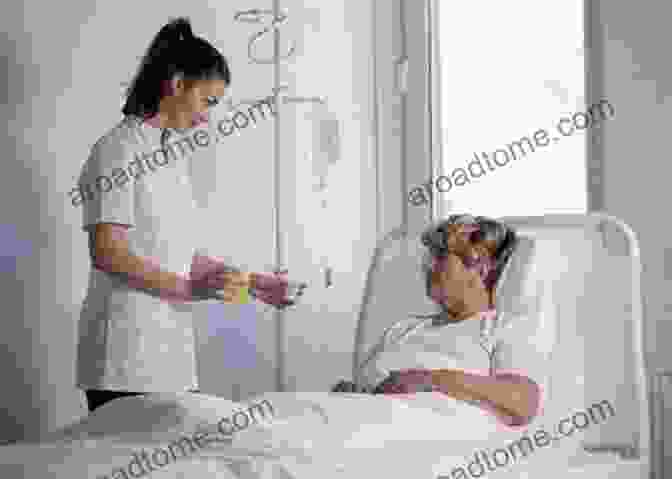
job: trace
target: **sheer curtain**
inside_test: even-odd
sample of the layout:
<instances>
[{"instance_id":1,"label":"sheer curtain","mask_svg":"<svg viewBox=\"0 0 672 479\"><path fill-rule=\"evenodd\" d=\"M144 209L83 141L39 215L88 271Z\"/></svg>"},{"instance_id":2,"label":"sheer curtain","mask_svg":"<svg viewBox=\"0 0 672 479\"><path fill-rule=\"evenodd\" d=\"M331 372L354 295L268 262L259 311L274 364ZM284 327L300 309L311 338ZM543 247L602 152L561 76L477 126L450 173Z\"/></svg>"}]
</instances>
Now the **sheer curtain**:
<instances>
[{"instance_id":1,"label":"sheer curtain","mask_svg":"<svg viewBox=\"0 0 672 479\"><path fill-rule=\"evenodd\" d=\"M541 2L534 0L464 2L453 0L436 0L434 9L438 66L438 98L431 104L440 105L440 113L435 114L441 136L437 140L441 153L440 169L444 177L436 177L431 187L442 213L466 211L489 216L518 215L540 215L548 213L584 213L587 207L586 141L588 129L599 127L596 111L585 104L584 29L583 1ZM558 130L559 122L564 134Z\"/></svg>"}]
</instances>

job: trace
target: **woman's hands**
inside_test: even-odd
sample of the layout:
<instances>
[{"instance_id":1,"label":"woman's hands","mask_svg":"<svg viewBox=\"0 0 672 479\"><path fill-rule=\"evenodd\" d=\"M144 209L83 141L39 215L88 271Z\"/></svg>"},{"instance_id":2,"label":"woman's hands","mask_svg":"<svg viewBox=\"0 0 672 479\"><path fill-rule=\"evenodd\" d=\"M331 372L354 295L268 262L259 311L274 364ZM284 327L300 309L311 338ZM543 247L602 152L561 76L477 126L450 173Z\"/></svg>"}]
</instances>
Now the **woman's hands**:
<instances>
[{"instance_id":1,"label":"woman's hands","mask_svg":"<svg viewBox=\"0 0 672 479\"><path fill-rule=\"evenodd\" d=\"M359 386L351 381L345 380L341 380L329 390L330 392L341 393L364 393L366 394L374 392L369 388L365 386Z\"/></svg>"},{"instance_id":2,"label":"woman's hands","mask_svg":"<svg viewBox=\"0 0 672 479\"><path fill-rule=\"evenodd\" d=\"M251 275L227 264L223 258L196 254L193 259L191 267L190 280L193 299L219 299L226 303L240 303L247 295L247 291L252 281Z\"/></svg>"},{"instance_id":3,"label":"woman's hands","mask_svg":"<svg viewBox=\"0 0 672 479\"><path fill-rule=\"evenodd\" d=\"M230 270L216 270L191 279L192 289L192 296L196 299L206 299L217 298L226 303L240 303L251 283L251 274L239 271L234 271Z\"/></svg>"},{"instance_id":4,"label":"woman's hands","mask_svg":"<svg viewBox=\"0 0 672 479\"><path fill-rule=\"evenodd\" d=\"M253 273L252 278L252 293L254 297L263 302L281 309L294 305L297 299L302 295L306 285L302 283L294 285L288 280L287 271L282 271L275 273Z\"/></svg>"},{"instance_id":5,"label":"woman's hands","mask_svg":"<svg viewBox=\"0 0 672 479\"><path fill-rule=\"evenodd\" d=\"M217 297L226 303L239 303L242 294L241 290L249 290L255 298L262 302L279 308L288 306L292 304L287 296L288 290L288 282L286 274L262 273L248 273L223 269L212 271L193 281L194 296L200 296L195 292L200 291L204 296Z\"/></svg>"},{"instance_id":6,"label":"woman's hands","mask_svg":"<svg viewBox=\"0 0 672 479\"><path fill-rule=\"evenodd\" d=\"M243 295L249 291L253 297L260 301L278 308L283 308L293 305L298 297L302 295L306 285L289 281L287 277L287 270L274 273L246 273L228 265L223 259L208 256L196 255L193 260L191 272L191 279L193 295L196 299L206 299L216 297L228 303L238 303Z\"/></svg>"},{"instance_id":7,"label":"woman's hands","mask_svg":"<svg viewBox=\"0 0 672 479\"><path fill-rule=\"evenodd\" d=\"M412 394L420 392L442 392L450 396L460 400L472 400L475 398L466 392L460 380L462 371L454 370L406 369L391 371L387 378L377 385L375 392L385 394Z\"/></svg>"},{"instance_id":8,"label":"woman's hands","mask_svg":"<svg viewBox=\"0 0 672 479\"><path fill-rule=\"evenodd\" d=\"M419 392L430 392L436 389L432 381L432 373L430 370L416 369L406 369L408 370L391 371L388 377L376 386L374 393L379 394L411 394Z\"/></svg>"}]
</instances>

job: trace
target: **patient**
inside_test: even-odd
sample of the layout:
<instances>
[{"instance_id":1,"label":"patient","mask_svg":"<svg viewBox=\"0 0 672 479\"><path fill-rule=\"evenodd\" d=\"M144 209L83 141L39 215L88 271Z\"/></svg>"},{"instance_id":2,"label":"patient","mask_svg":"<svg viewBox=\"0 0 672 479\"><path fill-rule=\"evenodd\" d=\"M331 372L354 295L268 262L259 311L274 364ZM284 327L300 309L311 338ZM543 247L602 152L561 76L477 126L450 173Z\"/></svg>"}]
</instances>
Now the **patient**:
<instances>
[{"instance_id":1,"label":"patient","mask_svg":"<svg viewBox=\"0 0 672 479\"><path fill-rule=\"evenodd\" d=\"M333 388L333 392L372 392L376 394L411 394L424 391L437 391L459 400L470 402L493 414L508 426L525 426L538 414L540 399L540 386L525 373L530 362L543 363L545 359L527 342L535 339L526 337L530 324L536 324L535 318L513 318L512 325L515 332L516 320L525 323L523 328L518 328L517 337L513 334L488 336L483 334L488 324L497 329L501 315L495 310L495 286L517 243L515 232L508 226L487 218L468 215L452 215L447 219L429 228L423 233L421 240L427 251L423 267L426 274L427 295L440 306L443 312L426 330L440 337L440 347L457 359L451 368L425 366L421 368L403 369L386 369L387 377L376 384L359 391L350 383L342 381ZM502 368L523 370L525 374L504 372ZM412 348L414 339L405 340L403 346Z\"/></svg>"}]
</instances>

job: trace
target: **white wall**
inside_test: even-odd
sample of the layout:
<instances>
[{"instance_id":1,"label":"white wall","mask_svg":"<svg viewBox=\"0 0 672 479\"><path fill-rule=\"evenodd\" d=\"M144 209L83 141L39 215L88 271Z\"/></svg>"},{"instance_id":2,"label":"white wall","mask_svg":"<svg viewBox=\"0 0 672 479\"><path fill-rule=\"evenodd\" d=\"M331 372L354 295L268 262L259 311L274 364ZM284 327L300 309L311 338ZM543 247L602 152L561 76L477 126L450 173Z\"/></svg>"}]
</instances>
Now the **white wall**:
<instances>
[{"instance_id":1,"label":"white wall","mask_svg":"<svg viewBox=\"0 0 672 479\"><path fill-rule=\"evenodd\" d=\"M672 228L667 223L669 204L668 198L669 178L672 168L666 160L669 121L672 105L667 96L672 94L672 69L666 60L671 34L666 20L672 12L672 4L652 2L637 4L625 1L594 1L591 13L593 30L589 52L593 70L592 86L594 95L608 99L614 106L617 115L596 136L592 149L595 160L603 170L603 183L595 186L592 193L596 207L602 206L609 212L624 219L638 233L642 250L644 267L643 285L648 317L648 349L653 367L672 369L672 360L667 342L672 333L672 327L666 317L672 309L669 292L672 282L669 241Z\"/></svg>"},{"instance_id":2,"label":"white wall","mask_svg":"<svg viewBox=\"0 0 672 479\"><path fill-rule=\"evenodd\" d=\"M0 7L3 59L6 72L0 114L6 123L0 180L3 240L6 250L0 275L0 298L6 307L0 327L0 376L5 381L0 402L0 440L35 437L39 432L66 423L86 412L82 393L74 388L74 362L79 308L86 289L89 264L85 234L81 230L81 210L72 207L68 195L94 142L120 119L120 83L129 80L152 37L171 16L191 16L195 32L214 42L231 62L235 99L264 97L272 92L273 68L248 63L247 40L260 26L233 22L234 11L252 8L272 8L271 0L251 5L248 1L148 2L71 2L55 5L29 0L20 5L9 3ZM375 241L376 207L373 164L372 69L371 2L347 2L343 5L325 1L317 5L287 0L290 18L286 36L297 35L299 58L282 72L295 94L326 96L341 122L343 160L333 168L335 202L342 208L331 213L334 237L328 248L334 267L335 288L326 296L316 291L303 311L286 316L288 345L294 352L288 363L307 375L307 381L289 380L289 388L322 388L350 372L355 313L360 299L363 271ZM217 223L205 246L253 270L269 270L274 263L272 201L273 119L233 136L202 157L198 183L200 199ZM273 315L259 307L213 306L196 313L200 339L199 366L203 391L236 398L276 388L278 337ZM297 208L283 212L290 272L299 279L323 281L323 272L311 264L326 248L314 250L314 212L300 201L312 202L304 158L306 126L303 106L284 107L281 116L297 123L284 127L281 161L290 163L283 173L283 204ZM262 42L263 55L272 54L272 41ZM231 364L232 359L242 357L240 364ZM326 312L316 321L315 311Z\"/></svg>"},{"instance_id":3,"label":"white wall","mask_svg":"<svg viewBox=\"0 0 672 479\"><path fill-rule=\"evenodd\" d=\"M593 209L603 209L626 220L639 236L644 269L642 281L645 304L645 333L651 372L660 369L672 370L672 354L668 345L672 327L668 317L672 309L669 291L672 280L672 250L669 245L672 228L669 223L669 179L672 168L666 157L670 119L672 112L672 68L668 59L669 44L672 39L668 20L672 12L672 5L666 2L650 2L634 3L623 0L589 2L589 14L592 31L589 39L588 60L591 66L590 97L608 99L615 108L616 116L595 133L590 149L594 179L590 193ZM668 429L665 437L668 449L665 467L666 475L672 470L669 449L672 439Z\"/></svg>"}]
</instances>

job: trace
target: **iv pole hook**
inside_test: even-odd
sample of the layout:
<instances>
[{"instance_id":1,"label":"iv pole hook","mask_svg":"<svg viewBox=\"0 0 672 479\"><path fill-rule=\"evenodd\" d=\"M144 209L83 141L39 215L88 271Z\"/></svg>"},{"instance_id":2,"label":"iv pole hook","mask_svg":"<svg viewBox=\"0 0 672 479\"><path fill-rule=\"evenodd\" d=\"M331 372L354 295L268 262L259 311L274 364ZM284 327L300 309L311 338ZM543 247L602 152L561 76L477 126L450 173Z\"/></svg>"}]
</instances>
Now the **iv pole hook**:
<instances>
[{"instance_id":1,"label":"iv pole hook","mask_svg":"<svg viewBox=\"0 0 672 479\"><path fill-rule=\"evenodd\" d=\"M267 59L256 57L253 52L255 43L265 35L270 32L279 29L280 25L286 21L288 17L287 13L281 12L271 23L271 24L253 35L248 42L248 56L251 62L258 64L271 64L275 62L275 57L265 58ZM273 11L269 10L251 9L253 10L242 11L235 14L234 20L249 23L261 23L263 16L273 15ZM295 54L296 48L294 43L287 53L280 56L279 60L283 61L289 59Z\"/></svg>"}]
</instances>

